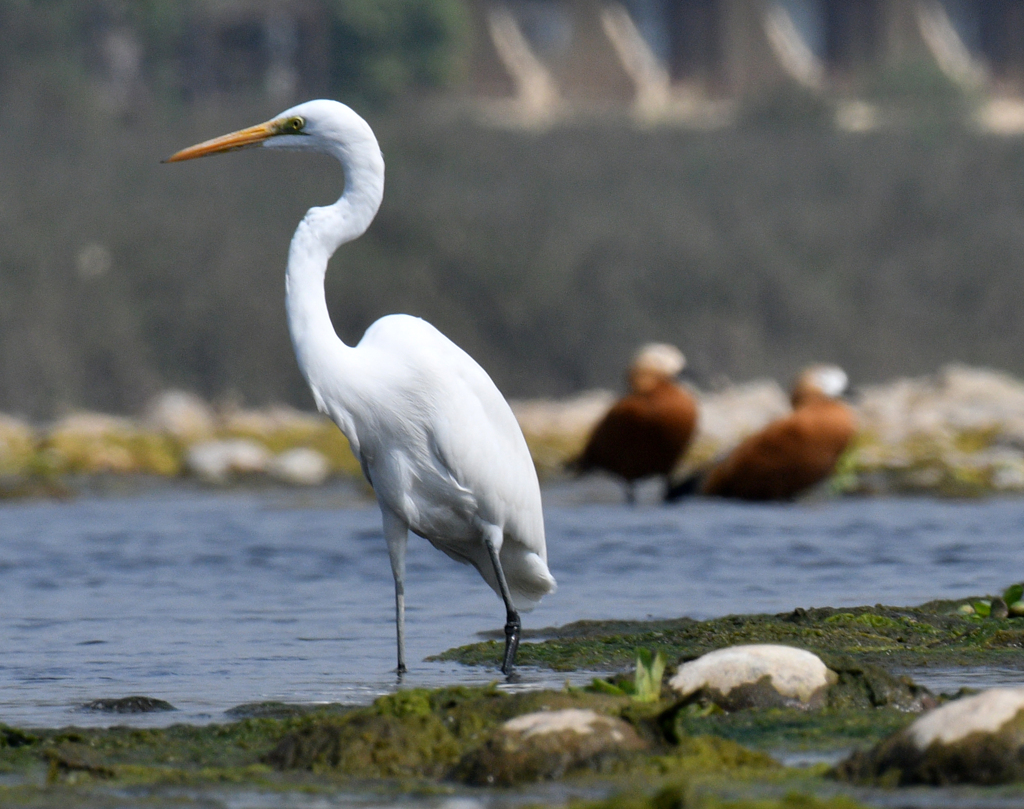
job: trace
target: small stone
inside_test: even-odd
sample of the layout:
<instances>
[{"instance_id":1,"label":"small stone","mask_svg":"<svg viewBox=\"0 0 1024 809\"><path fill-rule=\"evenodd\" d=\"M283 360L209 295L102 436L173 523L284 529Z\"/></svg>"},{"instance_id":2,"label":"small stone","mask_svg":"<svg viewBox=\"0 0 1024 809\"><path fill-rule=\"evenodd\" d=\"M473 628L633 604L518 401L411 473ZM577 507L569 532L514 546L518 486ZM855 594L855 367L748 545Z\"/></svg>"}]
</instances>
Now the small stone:
<instances>
[{"instance_id":1,"label":"small stone","mask_svg":"<svg viewBox=\"0 0 1024 809\"><path fill-rule=\"evenodd\" d=\"M721 648L683 665L668 684L682 698L704 698L730 711L744 708L784 706L811 709L824 705L829 687L837 682L837 676L814 654L805 650L779 645L757 644Z\"/></svg>"},{"instance_id":2,"label":"small stone","mask_svg":"<svg viewBox=\"0 0 1024 809\"><path fill-rule=\"evenodd\" d=\"M997 619L1006 619L1009 615L1009 610L1005 601L1001 598L997 598L992 599L990 610L990 617Z\"/></svg>"},{"instance_id":3,"label":"small stone","mask_svg":"<svg viewBox=\"0 0 1024 809\"><path fill-rule=\"evenodd\" d=\"M566 709L555 711L544 711L523 715L508 721L484 744L467 755L456 767L455 776L468 783L479 785L504 785L560 778L569 771L587 768L598 771L605 763L632 751L645 749L647 745L629 724L620 719L602 715L588 709Z\"/></svg>"},{"instance_id":4,"label":"small stone","mask_svg":"<svg viewBox=\"0 0 1024 809\"><path fill-rule=\"evenodd\" d=\"M942 785L961 783L998 784L1024 780L1024 688L997 688L955 700L925 714L904 730L893 735L868 752L856 753L836 767L836 775L846 780Z\"/></svg>"}]
</instances>

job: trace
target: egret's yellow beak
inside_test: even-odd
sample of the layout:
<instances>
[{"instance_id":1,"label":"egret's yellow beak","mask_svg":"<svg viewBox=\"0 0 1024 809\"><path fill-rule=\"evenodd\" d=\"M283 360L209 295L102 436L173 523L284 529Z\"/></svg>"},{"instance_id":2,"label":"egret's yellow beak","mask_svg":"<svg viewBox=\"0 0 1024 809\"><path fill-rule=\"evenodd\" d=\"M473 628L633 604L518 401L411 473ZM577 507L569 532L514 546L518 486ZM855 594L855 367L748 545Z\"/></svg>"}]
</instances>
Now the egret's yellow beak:
<instances>
[{"instance_id":1,"label":"egret's yellow beak","mask_svg":"<svg viewBox=\"0 0 1024 809\"><path fill-rule=\"evenodd\" d=\"M162 161L166 163L183 161L218 153L242 149L260 145L269 138L282 134L295 134L294 129L288 127L288 120L276 119L203 142L179 151Z\"/></svg>"}]
</instances>

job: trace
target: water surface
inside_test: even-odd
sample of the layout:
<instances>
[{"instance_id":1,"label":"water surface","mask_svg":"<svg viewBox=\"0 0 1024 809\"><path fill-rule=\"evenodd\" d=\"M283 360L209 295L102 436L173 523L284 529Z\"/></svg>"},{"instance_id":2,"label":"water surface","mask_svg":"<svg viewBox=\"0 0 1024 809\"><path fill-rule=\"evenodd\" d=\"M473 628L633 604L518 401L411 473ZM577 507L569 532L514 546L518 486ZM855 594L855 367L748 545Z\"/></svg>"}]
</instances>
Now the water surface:
<instances>
[{"instance_id":1,"label":"water surface","mask_svg":"<svg viewBox=\"0 0 1024 809\"><path fill-rule=\"evenodd\" d=\"M0 504L0 722L24 726L224 721L224 709L256 700L364 702L396 687L392 579L375 504L343 487L307 493L278 490L213 493L170 488L121 496L87 496L68 502L37 501ZM936 599L996 592L1024 575L1024 500L956 502L921 499L848 499L784 505L754 505L695 500L672 508L649 504L630 509L584 485L554 487L545 491L549 562L560 588L523 620L527 628L554 626L581 619L705 618L730 613L779 612L815 606L910 605ZM416 537L410 537L407 580L408 686L490 682L499 676L495 669L422 662L425 657L501 629L505 614L499 600L472 569L460 566ZM124 717L84 712L78 707L89 700L135 694L165 699L180 709L174 713ZM1019 671L931 672L941 689L1017 681ZM523 687L560 686L566 675L525 669ZM927 669L914 676L930 685Z\"/></svg>"}]
</instances>

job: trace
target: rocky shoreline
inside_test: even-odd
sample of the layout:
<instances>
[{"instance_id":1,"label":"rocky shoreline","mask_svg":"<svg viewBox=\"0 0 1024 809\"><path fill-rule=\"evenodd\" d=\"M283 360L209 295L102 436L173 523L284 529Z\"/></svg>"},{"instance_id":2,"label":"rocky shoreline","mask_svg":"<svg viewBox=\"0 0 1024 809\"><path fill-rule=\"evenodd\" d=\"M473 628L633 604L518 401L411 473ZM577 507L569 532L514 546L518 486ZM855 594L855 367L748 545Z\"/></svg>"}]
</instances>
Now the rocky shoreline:
<instances>
[{"instance_id":1,"label":"rocky shoreline","mask_svg":"<svg viewBox=\"0 0 1024 809\"><path fill-rule=\"evenodd\" d=\"M166 479L187 477L214 487L265 480L287 485L319 485L336 477L361 478L360 469L343 436L326 417L281 406L259 409L230 406L215 407L191 394L171 390L154 398L141 416L135 418L77 411L45 426L0 413L0 497L74 491L74 477L143 475ZM932 375L859 388L851 398L860 426L858 437L824 490L828 494L924 494L959 497L1024 492L1024 382L1001 372L951 365ZM697 438L678 470L681 474L708 461L789 409L787 395L778 382L762 380L696 392L701 404ZM615 399L611 391L590 391L565 400L525 400L512 402L543 480L564 477L563 465L580 450L591 428Z\"/></svg>"},{"instance_id":2,"label":"rocky shoreline","mask_svg":"<svg viewBox=\"0 0 1024 809\"><path fill-rule=\"evenodd\" d=\"M581 660L610 672L589 686L513 692L498 686L399 690L364 706L251 703L227 711L219 724L142 729L129 727L126 714L174 708L147 697L97 698L81 708L110 714L112 728L27 729L0 724L0 806L114 806L128 794L140 805L241 805L225 796L260 795L259 806L331 805L342 799L437 806L470 801L474 806L551 805L582 807L785 809L828 807L972 805L1024 800L1023 689L994 688L978 693L934 694L899 672L940 660L960 665L1019 657L1024 621L1007 611L979 610L1024 592L1016 585L1000 596L900 607L829 609L692 621L581 624L545 632L559 636L522 645L523 658L539 666L571 667ZM957 786L956 793L920 792L920 785ZM472 661L471 646L445 655ZM587 657L602 647L613 651L599 661Z\"/></svg>"}]
</instances>

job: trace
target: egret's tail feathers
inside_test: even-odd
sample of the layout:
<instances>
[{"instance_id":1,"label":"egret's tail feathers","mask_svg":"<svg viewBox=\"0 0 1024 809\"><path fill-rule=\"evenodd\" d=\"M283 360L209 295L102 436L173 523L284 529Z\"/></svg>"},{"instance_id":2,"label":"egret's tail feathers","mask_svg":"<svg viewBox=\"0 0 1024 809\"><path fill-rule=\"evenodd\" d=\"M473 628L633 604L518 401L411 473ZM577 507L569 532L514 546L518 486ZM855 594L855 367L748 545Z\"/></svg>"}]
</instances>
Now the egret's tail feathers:
<instances>
[{"instance_id":1,"label":"egret's tail feathers","mask_svg":"<svg viewBox=\"0 0 1024 809\"><path fill-rule=\"evenodd\" d=\"M543 559L533 551L511 555L508 559L502 553L502 564L515 606L521 611L531 611L543 596L557 591L557 584Z\"/></svg>"},{"instance_id":2,"label":"egret's tail feathers","mask_svg":"<svg viewBox=\"0 0 1024 809\"><path fill-rule=\"evenodd\" d=\"M529 611L534 608L544 595L555 592L557 585L544 560L536 552L525 550L521 544L506 540L499 554L502 567L515 607L521 611ZM457 548L435 545L452 558L462 563L472 564L487 584L500 596L500 589L491 559L483 543Z\"/></svg>"}]
</instances>

